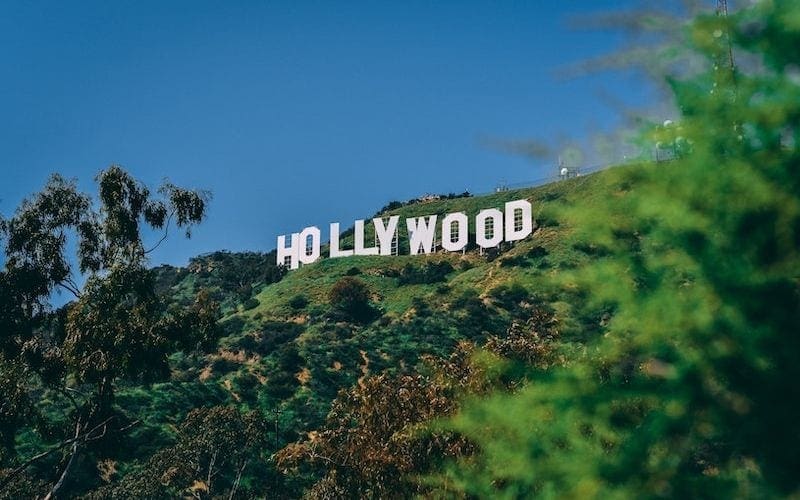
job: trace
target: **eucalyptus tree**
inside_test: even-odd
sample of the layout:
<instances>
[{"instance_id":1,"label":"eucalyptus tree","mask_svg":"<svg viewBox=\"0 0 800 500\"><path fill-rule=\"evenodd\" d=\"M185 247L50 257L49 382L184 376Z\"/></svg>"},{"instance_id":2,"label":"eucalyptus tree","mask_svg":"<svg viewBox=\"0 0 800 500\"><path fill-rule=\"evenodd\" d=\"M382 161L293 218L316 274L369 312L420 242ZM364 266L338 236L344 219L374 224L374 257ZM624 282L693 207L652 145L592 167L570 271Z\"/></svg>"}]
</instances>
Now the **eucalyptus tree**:
<instances>
[{"instance_id":1,"label":"eucalyptus tree","mask_svg":"<svg viewBox=\"0 0 800 500\"><path fill-rule=\"evenodd\" d=\"M117 381L150 382L169 376L168 355L177 350L208 346L214 340L218 309L206 294L201 293L187 309L171 306L155 292L154 279L148 268L148 255L167 238L170 227L177 226L189 238L192 228L206 216L209 193L189 190L165 182L155 193L118 166L111 166L97 175L98 192L96 198L79 191L76 183L54 174L40 192L23 201L12 217L1 221L0 232L4 242L5 265L0 272L0 387L4 395L0 410L0 468L0 490L13 484L29 465L67 449L50 484L48 497L57 494L64 486L77 456L89 442L100 441L137 423L114 410L114 388ZM36 412L37 397L41 397L43 388L62 395L62 400L71 406L69 432L62 428L60 443L26 460L14 456L14 438ZM58 289L72 295L74 300L55 311L49 300ZM144 242L146 230L162 231L159 241L149 248ZM77 254L69 255L74 242Z\"/></svg>"}]
</instances>

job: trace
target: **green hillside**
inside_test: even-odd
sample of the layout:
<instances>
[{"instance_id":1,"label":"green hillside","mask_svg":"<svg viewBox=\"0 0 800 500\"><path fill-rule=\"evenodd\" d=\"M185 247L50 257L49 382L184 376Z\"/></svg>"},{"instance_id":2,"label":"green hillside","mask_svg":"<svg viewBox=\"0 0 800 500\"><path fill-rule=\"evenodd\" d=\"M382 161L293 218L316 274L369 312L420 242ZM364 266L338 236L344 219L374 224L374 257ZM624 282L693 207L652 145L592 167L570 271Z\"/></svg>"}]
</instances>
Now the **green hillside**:
<instances>
[{"instance_id":1,"label":"green hillside","mask_svg":"<svg viewBox=\"0 0 800 500\"><path fill-rule=\"evenodd\" d=\"M541 289L545 278L561 269L579 267L592 252L575 239L570 228L559 221L559 213L576 204L586 206L603 197L607 191L602 173L533 188L521 189L483 196L415 203L379 214L384 217L399 215L402 221L406 218L461 211L472 217L483 208L502 207L505 202L517 199L527 199L533 203L536 226L534 235L512 246L507 244L498 252L481 256L475 247L464 255L440 251L434 254L411 256L361 256L323 260L291 272L280 282L264 288L256 297L260 304L253 309L232 314L231 318L253 322L264 318L298 320L307 317L288 306L291 298L302 294L314 304L324 304L330 288L342 276L359 271L359 277L369 284L375 295L375 301L388 316L401 315L409 309L413 298L423 298L437 304L444 304L457 293L474 289L482 298L494 287L512 281L533 289ZM405 266L422 266L441 261L449 262L455 269L442 282L450 289L442 294L440 283L399 286L397 276ZM401 230L401 247L407 255L407 240ZM372 228L369 224L365 237L370 241ZM351 238L343 238L343 245L351 245Z\"/></svg>"},{"instance_id":2,"label":"green hillside","mask_svg":"<svg viewBox=\"0 0 800 500\"><path fill-rule=\"evenodd\" d=\"M477 248L458 255L444 252L427 255L378 256L325 259L284 274L271 271L248 284L237 281L231 270L259 258L267 268L274 264L274 254L213 254L194 259L188 268L157 267L162 292L179 301L186 301L200 290L208 290L225 306L218 351L204 356L177 354L172 357L173 380L148 390L137 388L122 392L117 400L124 409L148 415L148 421L133 434L154 448L174 438L170 425L180 421L190 408L204 404L233 403L243 408L260 409L270 416L280 408L278 446L295 441L322 424L337 391L356 385L369 374L411 372L425 354L447 356L460 341L484 342L491 335L503 336L514 322L526 322L531 305L545 306L554 313L565 350L598 329L604 313L582 306L581 297L551 286L551 276L583 265L596 257L592 248L580 241L561 215L574 206L589 207L609 196L610 176L604 172L542 186L481 196L414 203L380 214L407 217L463 211L472 217L483 208L501 207L507 201L524 198L533 202L535 222L534 234L524 240L481 255ZM344 317L328 302L331 288L345 276L353 276L368 286L373 314L363 322Z\"/></svg>"}]
</instances>

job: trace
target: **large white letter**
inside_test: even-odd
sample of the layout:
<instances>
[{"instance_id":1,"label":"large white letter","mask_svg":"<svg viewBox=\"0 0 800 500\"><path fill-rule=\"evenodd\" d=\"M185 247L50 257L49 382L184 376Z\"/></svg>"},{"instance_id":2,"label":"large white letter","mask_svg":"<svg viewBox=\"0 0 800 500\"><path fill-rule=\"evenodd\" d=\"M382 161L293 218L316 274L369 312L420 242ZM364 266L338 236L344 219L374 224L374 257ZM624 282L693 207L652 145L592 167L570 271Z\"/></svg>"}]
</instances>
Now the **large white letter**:
<instances>
[{"instance_id":1,"label":"large white letter","mask_svg":"<svg viewBox=\"0 0 800 500\"><path fill-rule=\"evenodd\" d=\"M278 236L277 241L277 256L276 260L278 265L286 265L286 258L289 257L289 269L297 269L299 265L298 255L299 251L299 242L300 238L298 233L292 233L291 238L291 244L287 249L286 244L286 236L284 235Z\"/></svg>"},{"instance_id":2,"label":"large white letter","mask_svg":"<svg viewBox=\"0 0 800 500\"><path fill-rule=\"evenodd\" d=\"M334 258L352 256L353 254L353 250L339 250L339 222L335 223L330 223L330 257Z\"/></svg>"},{"instance_id":3,"label":"large white letter","mask_svg":"<svg viewBox=\"0 0 800 500\"><path fill-rule=\"evenodd\" d=\"M532 210L531 203L526 200L517 200L505 203L505 241L510 242L521 240L532 234Z\"/></svg>"},{"instance_id":4,"label":"large white letter","mask_svg":"<svg viewBox=\"0 0 800 500\"><path fill-rule=\"evenodd\" d=\"M441 230L442 238L442 247L446 250L452 252L460 251L465 248L468 242L468 219L465 213L449 213L443 218ZM457 239L453 240L453 224L455 223Z\"/></svg>"},{"instance_id":5,"label":"large white letter","mask_svg":"<svg viewBox=\"0 0 800 500\"><path fill-rule=\"evenodd\" d=\"M479 212L476 217L476 243L483 249L495 247L503 241L503 213L497 209L486 209ZM487 221L491 220L492 226L492 234L491 238L487 238Z\"/></svg>"},{"instance_id":6,"label":"large white letter","mask_svg":"<svg viewBox=\"0 0 800 500\"><path fill-rule=\"evenodd\" d=\"M321 233L319 228L315 227L307 227L299 234L299 240L301 248L298 249L298 258L302 264L309 264L314 262L320 257L320 239ZM310 247L308 240L310 236L311 242Z\"/></svg>"},{"instance_id":7,"label":"large white letter","mask_svg":"<svg viewBox=\"0 0 800 500\"><path fill-rule=\"evenodd\" d=\"M410 251L410 255L417 255L421 246L424 253L432 253L436 224L437 215L430 215L426 223L425 217L412 218L406 219L406 222L409 235Z\"/></svg>"},{"instance_id":8,"label":"large white letter","mask_svg":"<svg viewBox=\"0 0 800 500\"><path fill-rule=\"evenodd\" d=\"M374 218L373 222L380 247L380 255L391 255L392 251L391 247L395 232L396 232L399 219L399 216L395 215L389 218L388 226L384 226L383 219L381 218Z\"/></svg>"},{"instance_id":9,"label":"large white letter","mask_svg":"<svg viewBox=\"0 0 800 500\"><path fill-rule=\"evenodd\" d=\"M364 247L364 220L356 220L355 222L354 245L355 249L354 251L355 255L378 255L379 250L377 246L368 247Z\"/></svg>"}]
</instances>

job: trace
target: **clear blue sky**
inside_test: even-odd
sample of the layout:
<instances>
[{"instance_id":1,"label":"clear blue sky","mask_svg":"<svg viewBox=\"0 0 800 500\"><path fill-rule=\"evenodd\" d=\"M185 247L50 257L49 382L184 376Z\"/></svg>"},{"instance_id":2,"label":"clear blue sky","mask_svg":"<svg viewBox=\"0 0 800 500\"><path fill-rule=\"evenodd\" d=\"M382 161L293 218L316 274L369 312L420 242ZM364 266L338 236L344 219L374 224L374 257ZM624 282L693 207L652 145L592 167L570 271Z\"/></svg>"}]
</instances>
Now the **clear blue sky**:
<instances>
[{"instance_id":1,"label":"clear blue sky","mask_svg":"<svg viewBox=\"0 0 800 500\"><path fill-rule=\"evenodd\" d=\"M501 179L513 183L550 175L550 167L486 147L480 138L586 139L593 131L611 129L619 123L618 113L597 95L604 91L636 106L650 96L632 75L608 73L565 81L557 77L559 68L620 48L620 34L570 29L571 16L631 6L633 1L318 1L85 1L79 2L7 0L0 4L0 162L0 213L10 215L23 197L39 189L52 171L78 179L85 190L94 190L93 176L108 164L119 163L153 188L165 177L181 186L210 189L214 195L209 218L188 242L176 235L154 256L153 263L184 264L191 256L218 249L267 251L274 248L276 235L340 220L344 228L393 199L407 199L427 192L488 191Z\"/></svg>"}]
</instances>

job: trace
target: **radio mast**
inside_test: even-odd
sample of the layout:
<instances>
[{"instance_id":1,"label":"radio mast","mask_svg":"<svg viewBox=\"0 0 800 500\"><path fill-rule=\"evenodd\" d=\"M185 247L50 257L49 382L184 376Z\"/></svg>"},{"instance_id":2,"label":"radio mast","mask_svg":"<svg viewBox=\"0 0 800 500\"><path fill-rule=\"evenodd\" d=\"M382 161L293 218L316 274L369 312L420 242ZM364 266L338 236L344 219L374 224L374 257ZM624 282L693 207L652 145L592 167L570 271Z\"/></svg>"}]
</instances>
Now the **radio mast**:
<instances>
[{"instance_id":1,"label":"radio mast","mask_svg":"<svg viewBox=\"0 0 800 500\"><path fill-rule=\"evenodd\" d=\"M721 35L724 38L723 43L725 44L727 51L727 55L720 53L720 54L716 62L718 69L733 72L735 68L735 63L732 49L732 45L729 31L727 25ZM726 22L728 15L728 7L727 0L716 0L716 12L717 16L722 17Z\"/></svg>"}]
</instances>

